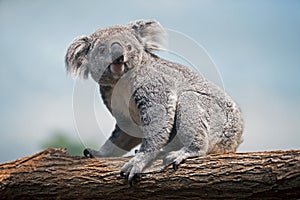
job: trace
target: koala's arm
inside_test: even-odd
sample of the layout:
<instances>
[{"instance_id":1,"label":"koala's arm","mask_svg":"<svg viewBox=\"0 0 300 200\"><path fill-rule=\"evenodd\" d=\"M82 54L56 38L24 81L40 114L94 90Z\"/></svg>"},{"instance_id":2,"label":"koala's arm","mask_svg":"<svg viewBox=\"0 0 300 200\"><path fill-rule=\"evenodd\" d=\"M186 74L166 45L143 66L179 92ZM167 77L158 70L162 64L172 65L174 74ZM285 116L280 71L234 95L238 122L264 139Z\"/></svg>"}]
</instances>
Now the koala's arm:
<instances>
[{"instance_id":1,"label":"koala's arm","mask_svg":"<svg viewBox=\"0 0 300 200\"><path fill-rule=\"evenodd\" d=\"M142 172L144 168L151 164L153 160L157 157L161 149L169 142L170 136L174 123L175 113L176 107L176 103L177 97L170 91L166 90L166 88L160 88L160 86L148 84L144 87L139 88L134 94L135 101L140 113L140 119L142 123L144 136L139 152L127 163L121 168L121 174L128 174L128 179L131 183L132 178L136 175Z\"/></svg>"}]
</instances>

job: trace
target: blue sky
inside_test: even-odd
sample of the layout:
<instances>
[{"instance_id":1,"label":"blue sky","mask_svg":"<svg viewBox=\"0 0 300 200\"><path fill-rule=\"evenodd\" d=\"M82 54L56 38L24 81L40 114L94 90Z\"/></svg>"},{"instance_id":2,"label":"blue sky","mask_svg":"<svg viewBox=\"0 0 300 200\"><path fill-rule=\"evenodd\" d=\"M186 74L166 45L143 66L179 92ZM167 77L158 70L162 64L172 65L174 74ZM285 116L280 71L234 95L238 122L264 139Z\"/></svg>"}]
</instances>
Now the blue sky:
<instances>
[{"instance_id":1,"label":"blue sky","mask_svg":"<svg viewBox=\"0 0 300 200\"><path fill-rule=\"evenodd\" d=\"M1 138L0 153L0 162L11 160L39 151L41 142L49 138L54 130L63 130L76 140L91 141L102 145L104 136L98 133L99 125L95 124L95 119L88 120L89 115L88 108L92 102L89 98L95 100L96 104L90 110L97 108L92 118L96 115L103 133L108 136L114 123L95 93L97 86L91 81L76 81L76 88L80 91L76 97L77 104L76 111L77 128L80 129L80 138L76 132L72 107L73 90L75 82L65 74L64 63L64 55L67 47L75 37L93 32L98 28L119 24L124 24L137 19L156 19L165 27L182 32L192 38L204 47L218 67L223 79L226 90L240 105L244 113L245 123L244 142L238 150L243 151L257 151L277 149L300 149L300 125L299 120L300 102L300 1L286 1L266 0L232 1L228 0L218 1L190 1L168 0L140 1L136 0L122 1L38 1L34 0L20 1L1 0L0 5L0 53L1 57L0 72L0 134Z\"/></svg>"}]
</instances>

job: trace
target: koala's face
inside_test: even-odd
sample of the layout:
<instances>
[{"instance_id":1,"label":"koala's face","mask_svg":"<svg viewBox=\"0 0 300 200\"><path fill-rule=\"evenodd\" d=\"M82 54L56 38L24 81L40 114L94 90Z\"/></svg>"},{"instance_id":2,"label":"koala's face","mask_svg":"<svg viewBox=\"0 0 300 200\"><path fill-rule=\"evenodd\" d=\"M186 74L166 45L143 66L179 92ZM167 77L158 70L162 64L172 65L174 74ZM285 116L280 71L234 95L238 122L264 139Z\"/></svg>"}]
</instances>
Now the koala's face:
<instances>
[{"instance_id":1,"label":"koala's face","mask_svg":"<svg viewBox=\"0 0 300 200\"><path fill-rule=\"evenodd\" d=\"M112 28L101 29L92 34L90 38L93 38L87 57L88 61L88 69L93 79L103 85L108 84L112 84L117 80L125 73L133 67L138 65L141 59L141 55L144 48L141 42L137 38L132 30L127 27L110 27Z\"/></svg>"},{"instance_id":2,"label":"koala's face","mask_svg":"<svg viewBox=\"0 0 300 200\"><path fill-rule=\"evenodd\" d=\"M159 50L164 44L166 34L158 22L141 20L141 21L134 22L126 26L117 26L100 29L88 36L82 36L74 40L68 49L66 56L66 63L67 71L71 72L74 74L78 74L85 78L90 74L95 81L102 85L113 85L125 73L141 63L142 59L142 55L144 51Z\"/></svg>"}]
</instances>

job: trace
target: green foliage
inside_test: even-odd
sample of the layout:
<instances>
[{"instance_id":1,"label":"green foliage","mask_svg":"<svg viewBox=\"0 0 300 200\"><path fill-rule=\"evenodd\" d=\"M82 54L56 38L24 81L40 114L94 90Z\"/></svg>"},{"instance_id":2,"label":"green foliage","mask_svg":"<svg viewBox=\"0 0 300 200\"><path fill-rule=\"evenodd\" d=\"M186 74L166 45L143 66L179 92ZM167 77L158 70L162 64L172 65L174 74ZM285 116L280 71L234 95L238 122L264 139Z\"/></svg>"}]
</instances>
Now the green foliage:
<instances>
[{"instance_id":1,"label":"green foliage","mask_svg":"<svg viewBox=\"0 0 300 200\"><path fill-rule=\"evenodd\" d=\"M56 148L67 148L68 155L69 154L75 156L80 156L84 155L82 154L84 147L80 142L68 136L65 132L61 131L55 131L51 134L51 138L46 141L42 142L41 148L42 146L43 150L45 148L51 147Z\"/></svg>"}]
</instances>

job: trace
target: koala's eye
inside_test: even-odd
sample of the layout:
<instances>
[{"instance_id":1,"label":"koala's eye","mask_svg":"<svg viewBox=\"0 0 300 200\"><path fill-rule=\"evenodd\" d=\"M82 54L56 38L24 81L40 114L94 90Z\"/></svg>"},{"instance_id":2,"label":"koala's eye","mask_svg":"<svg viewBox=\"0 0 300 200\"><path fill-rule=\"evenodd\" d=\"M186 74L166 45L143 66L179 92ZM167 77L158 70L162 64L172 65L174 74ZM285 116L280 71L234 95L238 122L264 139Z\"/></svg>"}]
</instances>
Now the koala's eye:
<instances>
[{"instance_id":1,"label":"koala's eye","mask_svg":"<svg viewBox=\"0 0 300 200\"><path fill-rule=\"evenodd\" d=\"M126 47L128 51L131 51L132 49L132 47L129 43Z\"/></svg>"},{"instance_id":2,"label":"koala's eye","mask_svg":"<svg viewBox=\"0 0 300 200\"><path fill-rule=\"evenodd\" d=\"M104 45L101 45L101 47L100 45L98 49L100 54L104 54L105 50L106 49Z\"/></svg>"}]
</instances>

